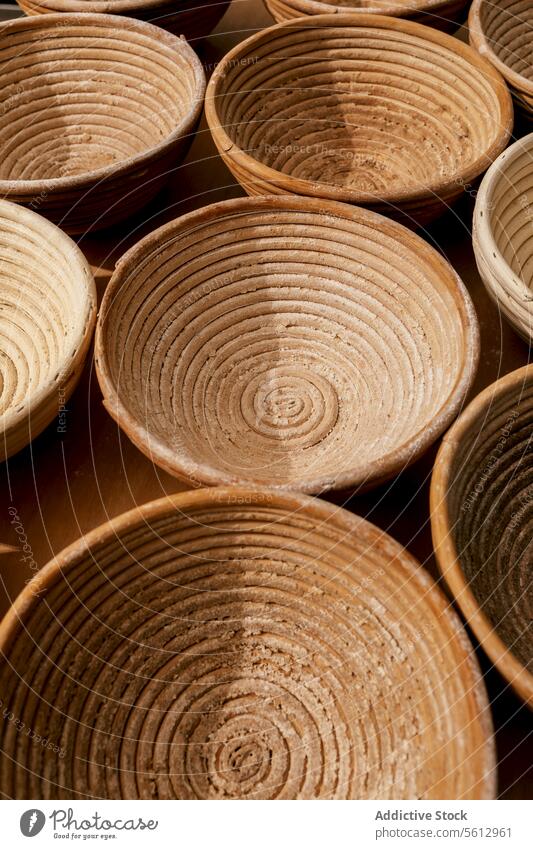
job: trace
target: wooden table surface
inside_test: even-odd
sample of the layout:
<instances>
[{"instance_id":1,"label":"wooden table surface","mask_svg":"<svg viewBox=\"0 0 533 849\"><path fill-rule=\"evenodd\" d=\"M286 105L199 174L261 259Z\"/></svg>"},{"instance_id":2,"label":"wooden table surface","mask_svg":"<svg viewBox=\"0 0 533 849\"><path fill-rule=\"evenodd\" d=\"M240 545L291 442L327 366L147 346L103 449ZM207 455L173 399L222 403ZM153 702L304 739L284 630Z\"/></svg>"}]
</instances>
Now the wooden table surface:
<instances>
[{"instance_id":1,"label":"wooden table surface","mask_svg":"<svg viewBox=\"0 0 533 849\"><path fill-rule=\"evenodd\" d=\"M92 362L88 361L82 380L68 406L65 432L59 433L55 422L25 450L1 466L2 484L0 495L0 616L32 574L31 558L40 566L86 531L136 505L185 488L182 484L157 468L130 443L103 409ZM78 240L93 268L100 298L118 257L143 235L168 220L203 205L244 194L218 156L203 120L186 162L177 169L169 187L144 213L120 228ZM457 206L423 234L440 249L461 276L474 300L481 326L482 350L474 394L502 375L529 362L529 348L507 326L486 295L476 269L471 244L472 189ZM428 487L436 447L391 484L347 502L336 495L333 499L388 531L402 543L436 576L429 525ZM493 709L498 744L500 796L508 798L533 798L533 716L510 692L508 687L479 650ZM226 50L256 30L273 23L259 0L235 0L213 35L199 49L209 75ZM11 523L10 507L15 509L31 549L30 559L23 560L19 539Z\"/></svg>"}]
</instances>

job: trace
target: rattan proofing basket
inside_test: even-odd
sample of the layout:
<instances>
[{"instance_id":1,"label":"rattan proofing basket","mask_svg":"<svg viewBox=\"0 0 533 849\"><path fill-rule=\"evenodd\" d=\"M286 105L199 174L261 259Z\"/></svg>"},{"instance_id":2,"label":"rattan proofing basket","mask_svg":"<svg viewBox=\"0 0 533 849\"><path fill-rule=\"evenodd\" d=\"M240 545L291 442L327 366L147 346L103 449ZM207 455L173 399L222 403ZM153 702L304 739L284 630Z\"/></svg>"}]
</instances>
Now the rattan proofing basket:
<instances>
[{"instance_id":1,"label":"rattan proofing basket","mask_svg":"<svg viewBox=\"0 0 533 849\"><path fill-rule=\"evenodd\" d=\"M4 460L24 447L54 419L67 402L79 379L88 350L96 319L96 293L94 280L87 262L73 241L56 227L35 213L6 201L0 201L0 460Z\"/></svg>"},{"instance_id":2,"label":"rattan proofing basket","mask_svg":"<svg viewBox=\"0 0 533 849\"><path fill-rule=\"evenodd\" d=\"M474 0L470 8L469 17L469 33L470 43L486 58L493 64L504 77L512 92L518 114L529 123L533 118L533 66L531 59L533 48L533 4L528 0Z\"/></svg>"},{"instance_id":3,"label":"rattan proofing basket","mask_svg":"<svg viewBox=\"0 0 533 849\"><path fill-rule=\"evenodd\" d=\"M520 335L530 344L533 340L533 134L529 134L504 151L487 172L477 195L473 224L473 243L478 269L488 292L506 318Z\"/></svg>"},{"instance_id":4,"label":"rattan proofing basket","mask_svg":"<svg viewBox=\"0 0 533 849\"><path fill-rule=\"evenodd\" d=\"M533 580L531 567L533 558L533 366L528 366L509 374L487 388L476 397L444 438L436 461L431 484L431 519L434 544L439 567L468 623L493 663L521 697L533 708L533 639L532 628Z\"/></svg>"},{"instance_id":5,"label":"rattan proofing basket","mask_svg":"<svg viewBox=\"0 0 533 849\"><path fill-rule=\"evenodd\" d=\"M495 763L489 706L476 661L461 624L427 573L389 536L357 516L315 499L263 490L222 488L185 493L154 502L111 521L64 551L35 577L10 610L0 629L0 683L5 709L47 742L38 744L7 721L2 726L1 790L8 798L205 799L458 799L492 798L495 791Z\"/></svg>"},{"instance_id":6,"label":"rattan proofing basket","mask_svg":"<svg viewBox=\"0 0 533 849\"><path fill-rule=\"evenodd\" d=\"M7 199L31 206L69 232L78 233L110 225L135 212L155 195L186 153L202 108L205 80L202 65L188 43L150 24L110 15L86 15L46 15L16 20L0 25L0 194Z\"/></svg>"},{"instance_id":7,"label":"rattan proofing basket","mask_svg":"<svg viewBox=\"0 0 533 849\"><path fill-rule=\"evenodd\" d=\"M281 22L307 15L328 14L350 14L355 12L370 13L411 19L445 31L454 31L463 17L468 0L343 0L327 2L320 0L265 0L265 5L276 21Z\"/></svg>"},{"instance_id":8,"label":"rattan proofing basket","mask_svg":"<svg viewBox=\"0 0 533 849\"><path fill-rule=\"evenodd\" d=\"M413 22L373 15L318 15L274 26L250 37L228 53L213 72L206 94L206 115L216 145L227 166L248 194L291 193L365 205L415 223L426 223L452 204L506 146L513 122L511 98L501 76L471 48L448 35Z\"/></svg>"},{"instance_id":9,"label":"rattan proofing basket","mask_svg":"<svg viewBox=\"0 0 533 849\"><path fill-rule=\"evenodd\" d=\"M275 197L241 198L208 206L176 220L150 234L119 261L102 302L96 333L96 368L107 409L133 441L156 464L190 483L267 485L315 493L332 488L367 488L395 475L422 453L456 416L476 371L479 345L476 315L468 294L452 268L426 242L401 225L367 210L309 198Z\"/></svg>"},{"instance_id":10,"label":"rattan proofing basket","mask_svg":"<svg viewBox=\"0 0 533 849\"><path fill-rule=\"evenodd\" d=\"M230 4L228 0L168 0L17 0L20 7L29 15L35 15L51 13L104 13L121 15L150 22L177 35L183 35L189 40L195 40L207 36L216 26Z\"/></svg>"}]
</instances>

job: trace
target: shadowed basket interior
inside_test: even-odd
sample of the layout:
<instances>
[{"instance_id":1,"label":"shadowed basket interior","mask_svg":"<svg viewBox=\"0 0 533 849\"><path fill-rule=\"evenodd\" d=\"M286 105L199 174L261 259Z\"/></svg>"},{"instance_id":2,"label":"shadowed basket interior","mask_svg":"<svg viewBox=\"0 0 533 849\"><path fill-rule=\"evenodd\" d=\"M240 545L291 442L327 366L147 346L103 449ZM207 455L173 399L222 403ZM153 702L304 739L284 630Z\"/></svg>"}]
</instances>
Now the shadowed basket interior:
<instances>
[{"instance_id":1,"label":"shadowed basket interior","mask_svg":"<svg viewBox=\"0 0 533 849\"><path fill-rule=\"evenodd\" d=\"M51 745L42 745L17 731L14 722L2 724L3 792L12 798L241 799L264 798L308 799L385 798L451 799L490 798L494 792L494 754L489 711L482 680L464 630L429 577L395 541L362 519L315 500L260 491L203 490L155 502L91 533L39 573L2 625L0 679L5 708Z\"/></svg>"},{"instance_id":2,"label":"shadowed basket interior","mask_svg":"<svg viewBox=\"0 0 533 849\"><path fill-rule=\"evenodd\" d=\"M107 408L137 445L158 464L184 479L206 483L254 482L313 492L333 487L368 486L393 475L422 452L451 421L467 391L477 363L477 323L470 299L452 268L422 240L399 225L373 213L347 206L297 198L242 199L210 206L175 221L150 235L120 261L105 295L98 323L96 350L97 369Z\"/></svg>"},{"instance_id":3,"label":"shadowed basket interior","mask_svg":"<svg viewBox=\"0 0 533 849\"><path fill-rule=\"evenodd\" d=\"M508 375L489 387L473 401L445 438L437 459L432 487L432 518L434 537L440 567L468 621L494 663L520 694L533 705L533 582L531 569L533 551L533 368L526 367Z\"/></svg>"},{"instance_id":4,"label":"shadowed basket interior","mask_svg":"<svg viewBox=\"0 0 533 849\"><path fill-rule=\"evenodd\" d=\"M78 248L64 233L35 213L5 201L0 201L0 459L4 459L22 448L44 428L58 413L60 405L66 402L79 378L96 319L96 291L90 268Z\"/></svg>"},{"instance_id":5,"label":"shadowed basket interior","mask_svg":"<svg viewBox=\"0 0 533 849\"><path fill-rule=\"evenodd\" d=\"M461 194L464 184L481 173L506 145L512 122L510 99L501 77L472 50L451 37L409 21L368 15L323 15L282 24L263 31L238 45L217 67L208 86L206 113L218 150L247 193L290 192L366 204L391 214L404 212L418 221L429 220Z\"/></svg>"}]
</instances>

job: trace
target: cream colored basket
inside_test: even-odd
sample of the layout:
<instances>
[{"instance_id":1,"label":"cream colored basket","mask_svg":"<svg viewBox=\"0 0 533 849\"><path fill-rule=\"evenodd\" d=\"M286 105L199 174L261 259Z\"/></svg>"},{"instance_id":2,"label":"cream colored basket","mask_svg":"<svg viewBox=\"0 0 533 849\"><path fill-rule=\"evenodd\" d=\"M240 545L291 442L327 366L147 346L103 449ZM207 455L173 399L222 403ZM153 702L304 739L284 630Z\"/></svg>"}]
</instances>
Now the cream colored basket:
<instances>
[{"instance_id":1,"label":"cream colored basket","mask_svg":"<svg viewBox=\"0 0 533 849\"><path fill-rule=\"evenodd\" d=\"M55 418L70 396L80 376L89 347L96 318L96 293L94 281L87 262L73 241L60 230L37 214L7 201L0 201L0 459L4 460L24 447Z\"/></svg>"},{"instance_id":2,"label":"cream colored basket","mask_svg":"<svg viewBox=\"0 0 533 849\"><path fill-rule=\"evenodd\" d=\"M488 292L505 317L519 334L528 342L533 341L533 134L529 134L504 151L485 175L477 196L473 224L473 244L478 269Z\"/></svg>"}]
</instances>

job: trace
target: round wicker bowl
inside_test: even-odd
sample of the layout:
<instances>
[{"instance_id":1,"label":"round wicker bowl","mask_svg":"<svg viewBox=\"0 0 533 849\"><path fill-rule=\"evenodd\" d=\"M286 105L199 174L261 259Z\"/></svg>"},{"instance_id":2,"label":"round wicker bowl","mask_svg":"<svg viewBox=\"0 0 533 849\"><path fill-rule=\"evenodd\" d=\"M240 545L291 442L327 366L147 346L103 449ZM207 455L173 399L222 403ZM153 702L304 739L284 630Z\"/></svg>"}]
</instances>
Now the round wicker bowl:
<instances>
[{"instance_id":1,"label":"round wicker bowl","mask_svg":"<svg viewBox=\"0 0 533 849\"><path fill-rule=\"evenodd\" d=\"M314 16L270 27L241 43L219 63L209 83L206 98L206 115L213 137L224 161L248 194L289 193L339 200L366 206L419 223L426 223L450 205L506 146L512 125L512 102L502 77L472 49L450 36L411 21L363 14Z\"/></svg>"},{"instance_id":2,"label":"round wicker bowl","mask_svg":"<svg viewBox=\"0 0 533 849\"><path fill-rule=\"evenodd\" d=\"M426 242L402 226L367 210L308 198L275 197L241 198L208 206L176 220L150 234L120 260L103 298L96 333L96 368L107 409L137 446L159 466L187 481L205 484L260 484L315 493L332 488L365 488L391 477L421 454L454 419L472 380L478 360L478 324L469 296L452 268Z\"/></svg>"},{"instance_id":3,"label":"round wicker bowl","mask_svg":"<svg viewBox=\"0 0 533 849\"><path fill-rule=\"evenodd\" d=\"M4 460L24 447L56 417L70 396L79 378L90 343L96 318L96 293L94 281L88 264L80 251L68 236L37 214L7 201L0 201L0 285L2 302L0 312L0 460Z\"/></svg>"},{"instance_id":4,"label":"round wicker bowl","mask_svg":"<svg viewBox=\"0 0 533 849\"><path fill-rule=\"evenodd\" d=\"M503 76L511 89L518 112L522 117L529 121L533 120L533 66L531 60L533 48L533 5L530 0L474 0L470 8L469 17L469 33L470 43L486 58L494 65Z\"/></svg>"},{"instance_id":5,"label":"round wicker bowl","mask_svg":"<svg viewBox=\"0 0 533 849\"><path fill-rule=\"evenodd\" d=\"M446 31L454 31L462 19L468 0L334 0L327 2L320 0L265 0L266 7L277 22L281 22L308 15L327 14L349 14L355 12L362 12L366 14L377 14L410 19Z\"/></svg>"},{"instance_id":6,"label":"round wicker bowl","mask_svg":"<svg viewBox=\"0 0 533 849\"><path fill-rule=\"evenodd\" d=\"M492 798L495 791L495 762L489 706L475 657L457 617L428 575L398 543L365 520L316 499L261 490L217 488L171 496L123 515L69 547L36 576L15 602L0 628L0 684L4 708L45 742L35 742L6 720L0 733L4 757L2 791L8 798L243 799L458 799Z\"/></svg>"},{"instance_id":7,"label":"round wicker bowl","mask_svg":"<svg viewBox=\"0 0 533 849\"><path fill-rule=\"evenodd\" d=\"M189 41L207 36L216 27L229 5L229 0L17 0L20 7L29 15L37 15L51 13L107 13L121 15L152 23L177 35L184 35Z\"/></svg>"},{"instance_id":8,"label":"round wicker bowl","mask_svg":"<svg viewBox=\"0 0 533 849\"><path fill-rule=\"evenodd\" d=\"M533 133L517 142L501 154L485 175L477 196L473 224L473 242L477 265L488 292L516 331L528 342L533 342Z\"/></svg>"},{"instance_id":9,"label":"round wicker bowl","mask_svg":"<svg viewBox=\"0 0 533 849\"><path fill-rule=\"evenodd\" d=\"M109 15L56 15L17 19L0 25L0 195L31 207L72 233L108 226L136 211L155 195L185 153L201 111L205 81L201 63L187 43L147 23Z\"/></svg>"},{"instance_id":10,"label":"round wicker bowl","mask_svg":"<svg viewBox=\"0 0 533 849\"><path fill-rule=\"evenodd\" d=\"M533 422L533 366L528 366L509 374L483 391L469 406L444 438L435 465L431 487L431 519L434 544L439 567L467 621L493 663L521 697L533 708L533 647L532 630L533 580L531 570L533 551L533 463L532 444Z\"/></svg>"}]
</instances>

